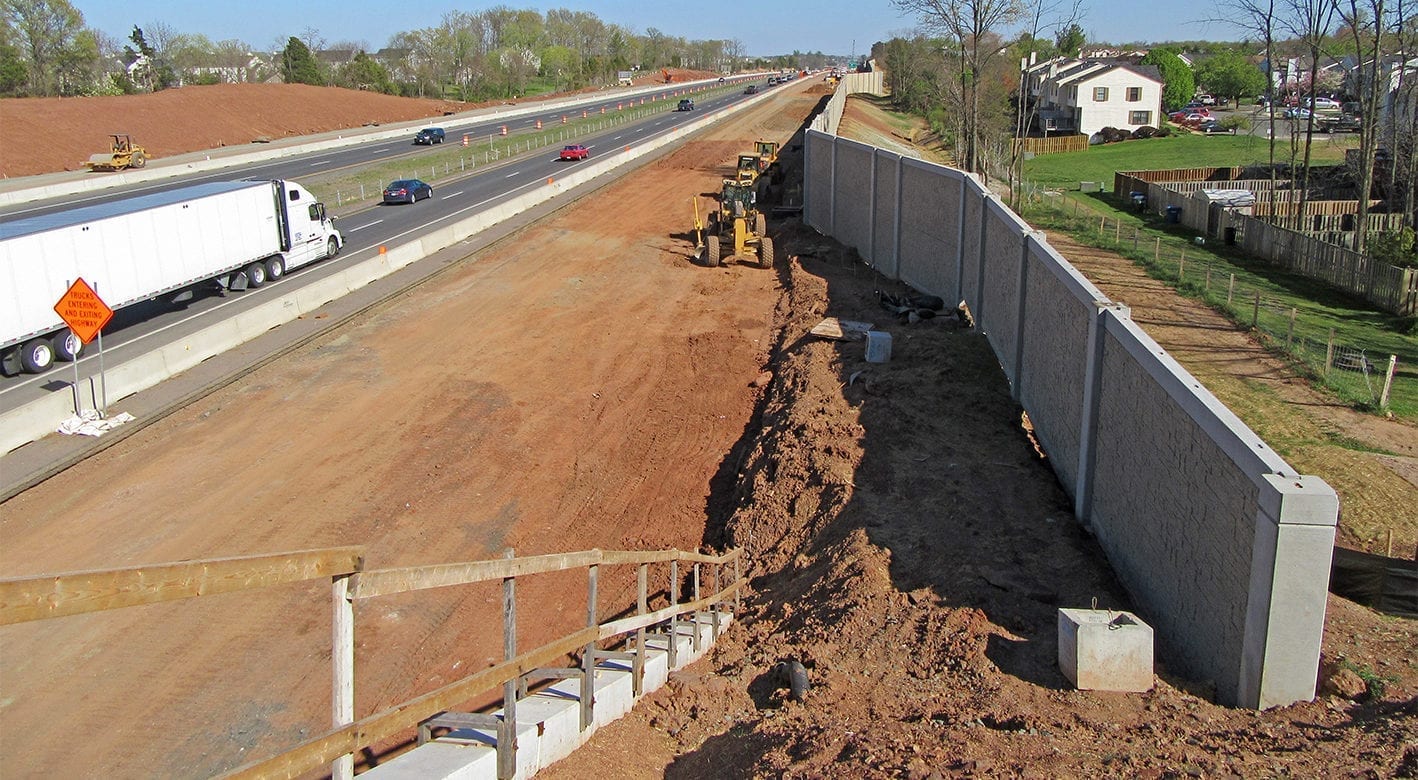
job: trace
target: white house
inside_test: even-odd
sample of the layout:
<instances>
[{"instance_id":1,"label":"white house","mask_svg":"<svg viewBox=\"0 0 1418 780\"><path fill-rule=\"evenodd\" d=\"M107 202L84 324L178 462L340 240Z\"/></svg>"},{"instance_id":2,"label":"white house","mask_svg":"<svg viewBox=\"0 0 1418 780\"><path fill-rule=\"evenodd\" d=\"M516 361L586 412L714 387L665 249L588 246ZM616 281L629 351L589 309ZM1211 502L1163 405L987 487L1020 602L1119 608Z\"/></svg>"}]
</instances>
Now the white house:
<instances>
[{"instance_id":1,"label":"white house","mask_svg":"<svg viewBox=\"0 0 1418 780\"><path fill-rule=\"evenodd\" d=\"M1048 133L1093 135L1106 126L1131 131L1144 126L1157 127L1161 121L1163 83L1156 69L1120 61L1057 59L1035 65L1027 69L1025 76L1038 113L1038 129Z\"/></svg>"}]
</instances>

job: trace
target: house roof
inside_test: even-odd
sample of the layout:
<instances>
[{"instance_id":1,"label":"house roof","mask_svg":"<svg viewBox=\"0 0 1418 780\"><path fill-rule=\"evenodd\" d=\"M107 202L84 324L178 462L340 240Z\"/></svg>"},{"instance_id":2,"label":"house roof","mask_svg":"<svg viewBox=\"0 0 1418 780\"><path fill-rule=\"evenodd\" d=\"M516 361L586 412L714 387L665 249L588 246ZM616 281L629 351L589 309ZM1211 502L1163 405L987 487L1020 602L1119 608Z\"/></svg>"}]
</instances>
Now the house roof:
<instances>
[{"instance_id":1,"label":"house roof","mask_svg":"<svg viewBox=\"0 0 1418 780\"><path fill-rule=\"evenodd\" d=\"M1060 84L1070 81L1075 81L1080 84L1094 80L1100 77L1122 71L1137 77L1160 84L1164 83L1156 69L1148 66L1138 66L1121 62L1109 63L1105 68L1081 73L1074 77L1059 80Z\"/></svg>"}]
</instances>

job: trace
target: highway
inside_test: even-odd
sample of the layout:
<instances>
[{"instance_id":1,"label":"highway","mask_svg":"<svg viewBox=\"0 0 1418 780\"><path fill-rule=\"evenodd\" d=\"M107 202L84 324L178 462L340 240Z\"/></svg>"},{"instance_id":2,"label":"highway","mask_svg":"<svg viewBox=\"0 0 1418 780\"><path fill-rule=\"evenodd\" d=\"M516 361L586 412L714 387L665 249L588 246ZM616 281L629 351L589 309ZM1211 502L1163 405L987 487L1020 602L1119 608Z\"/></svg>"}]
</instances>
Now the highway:
<instances>
[{"instance_id":1,"label":"highway","mask_svg":"<svg viewBox=\"0 0 1418 780\"><path fill-rule=\"evenodd\" d=\"M102 335L103 361L106 369L194 333L220 318L231 317L270 300L290 298L302 287L369 258L385 247L473 216L598 159L600 155L638 145L715 111L748 98L739 84L714 95L696 94L697 111L677 112L671 108L575 140L591 149L588 161L567 162L558 160L559 146L548 146L476 169L463 177L437 181L431 198L414 204L374 205L339 217L337 224L347 243L338 257L298 269L255 290L236 292L217 291L176 306L155 301L131 306L117 313ZM253 179L301 179L313 170L365 166L429 148L411 146L412 131L408 138L389 140L276 161L246 168L168 180L126 190L65 199L63 203L37 202L0 213L0 221L213 180ZM0 413L11 411L52 392L68 393L75 376L72 363L58 363L46 374L0 377ZM467 133L477 135L499 134L506 119L449 131L450 140ZM98 344L89 344L78 365L82 378L98 373ZM522 128L509 128L509 132L533 128L537 121L560 124L562 111L518 118ZM587 112L599 113L602 104L613 117L618 100L589 102Z\"/></svg>"}]
</instances>

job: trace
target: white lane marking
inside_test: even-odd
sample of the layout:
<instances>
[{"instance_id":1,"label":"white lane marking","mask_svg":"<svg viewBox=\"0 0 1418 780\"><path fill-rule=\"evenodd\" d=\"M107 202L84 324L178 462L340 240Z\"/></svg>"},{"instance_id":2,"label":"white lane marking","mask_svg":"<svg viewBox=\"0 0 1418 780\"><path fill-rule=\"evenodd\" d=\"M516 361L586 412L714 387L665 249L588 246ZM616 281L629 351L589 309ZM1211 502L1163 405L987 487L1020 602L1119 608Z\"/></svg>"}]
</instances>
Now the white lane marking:
<instances>
[{"instance_id":1,"label":"white lane marking","mask_svg":"<svg viewBox=\"0 0 1418 780\"><path fill-rule=\"evenodd\" d=\"M308 167L317 167L330 164L331 161L326 160L324 161L320 161L308 164Z\"/></svg>"},{"instance_id":2,"label":"white lane marking","mask_svg":"<svg viewBox=\"0 0 1418 780\"><path fill-rule=\"evenodd\" d=\"M622 137L623 136L619 135L614 137L610 140L617 141L615 140L620 140Z\"/></svg>"},{"instance_id":3,"label":"white lane marking","mask_svg":"<svg viewBox=\"0 0 1418 780\"><path fill-rule=\"evenodd\" d=\"M520 175L521 171L515 171L513 172L508 174L503 178L511 178L515 176Z\"/></svg>"},{"instance_id":4,"label":"white lane marking","mask_svg":"<svg viewBox=\"0 0 1418 780\"><path fill-rule=\"evenodd\" d=\"M384 221L381 219L372 222L354 227L352 227L345 229L349 232L353 232L369 227L382 223Z\"/></svg>"},{"instance_id":5,"label":"white lane marking","mask_svg":"<svg viewBox=\"0 0 1418 780\"><path fill-rule=\"evenodd\" d=\"M464 191L459 191L440 197L444 200L464 194Z\"/></svg>"}]
</instances>

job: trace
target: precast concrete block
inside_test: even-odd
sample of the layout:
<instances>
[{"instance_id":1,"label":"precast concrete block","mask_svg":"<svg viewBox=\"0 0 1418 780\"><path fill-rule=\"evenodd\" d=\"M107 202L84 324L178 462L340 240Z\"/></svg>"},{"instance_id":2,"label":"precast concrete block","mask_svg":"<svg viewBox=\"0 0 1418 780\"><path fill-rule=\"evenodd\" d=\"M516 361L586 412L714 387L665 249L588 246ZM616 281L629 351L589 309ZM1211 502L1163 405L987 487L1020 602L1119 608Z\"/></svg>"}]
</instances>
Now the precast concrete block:
<instances>
[{"instance_id":1,"label":"precast concrete block","mask_svg":"<svg viewBox=\"0 0 1418 780\"><path fill-rule=\"evenodd\" d=\"M1059 608L1058 613L1058 654L1060 669L1072 684L1080 690L1093 690L1139 692L1151 690L1154 679L1153 653L1154 641L1152 628L1131 613L1105 610Z\"/></svg>"},{"instance_id":2,"label":"precast concrete block","mask_svg":"<svg viewBox=\"0 0 1418 780\"><path fill-rule=\"evenodd\" d=\"M495 778L497 773L497 759L495 749L487 745L466 741L447 741L435 740L363 772L359 777L377 780L426 780L430 778L441 778L445 780L480 780L484 778Z\"/></svg>"}]
</instances>

